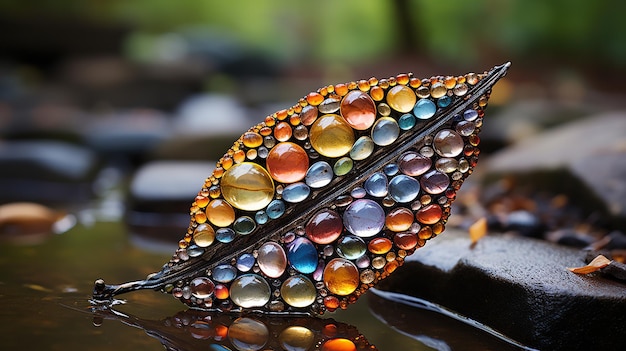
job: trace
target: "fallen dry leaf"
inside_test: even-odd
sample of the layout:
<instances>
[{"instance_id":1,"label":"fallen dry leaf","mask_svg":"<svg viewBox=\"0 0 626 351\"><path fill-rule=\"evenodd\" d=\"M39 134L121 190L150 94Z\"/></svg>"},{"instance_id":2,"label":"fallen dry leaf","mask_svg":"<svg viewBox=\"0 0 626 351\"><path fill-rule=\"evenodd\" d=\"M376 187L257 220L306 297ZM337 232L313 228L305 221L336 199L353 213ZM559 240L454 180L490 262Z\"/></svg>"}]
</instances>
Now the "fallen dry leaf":
<instances>
[{"instance_id":1,"label":"fallen dry leaf","mask_svg":"<svg viewBox=\"0 0 626 351\"><path fill-rule=\"evenodd\" d=\"M578 274L588 274L599 270L607 266L611 263L611 260L602 255L599 255L588 264L588 265L580 267L574 268L567 268L572 272Z\"/></svg>"},{"instance_id":2,"label":"fallen dry leaf","mask_svg":"<svg viewBox=\"0 0 626 351\"><path fill-rule=\"evenodd\" d=\"M488 230L487 224L487 220L484 216L472 224L468 229L472 245L473 244L474 244L483 237L487 234Z\"/></svg>"}]
</instances>

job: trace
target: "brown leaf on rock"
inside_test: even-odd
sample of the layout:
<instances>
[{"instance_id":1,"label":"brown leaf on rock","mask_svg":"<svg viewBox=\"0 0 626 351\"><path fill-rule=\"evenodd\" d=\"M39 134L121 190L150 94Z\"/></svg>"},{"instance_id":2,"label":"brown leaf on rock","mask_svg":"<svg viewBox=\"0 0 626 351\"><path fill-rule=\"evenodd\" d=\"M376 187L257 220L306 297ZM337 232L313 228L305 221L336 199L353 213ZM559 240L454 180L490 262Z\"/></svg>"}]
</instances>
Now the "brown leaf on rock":
<instances>
[{"instance_id":1,"label":"brown leaf on rock","mask_svg":"<svg viewBox=\"0 0 626 351\"><path fill-rule=\"evenodd\" d=\"M470 226L468 230L472 245L474 245L479 240L487 234L488 230L487 221L486 217L482 217L475 222Z\"/></svg>"},{"instance_id":2,"label":"brown leaf on rock","mask_svg":"<svg viewBox=\"0 0 626 351\"><path fill-rule=\"evenodd\" d=\"M572 272L578 274L588 274L599 270L607 266L611 263L611 260L602 255L598 255L595 259L591 261L588 265L580 267L574 268L567 268Z\"/></svg>"}]
</instances>

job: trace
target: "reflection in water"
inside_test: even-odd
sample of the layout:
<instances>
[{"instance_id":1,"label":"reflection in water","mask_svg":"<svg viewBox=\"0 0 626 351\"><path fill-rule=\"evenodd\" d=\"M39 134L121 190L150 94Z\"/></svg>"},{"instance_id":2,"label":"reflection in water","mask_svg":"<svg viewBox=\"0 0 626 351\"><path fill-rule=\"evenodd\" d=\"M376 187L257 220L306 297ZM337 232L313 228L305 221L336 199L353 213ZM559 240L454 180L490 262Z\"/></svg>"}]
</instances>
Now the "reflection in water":
<instances>
[{"instance_id":1,"label":"reflection in water","mask_svg":"<svg viewBox=\"0 0 626 351\"><path fill-rule=\"evenodd\" d=\"M299 351L311 350L334 351L378 350L374 345L370 345L366 338L353 326L330 319L323 319L311 317L275 317L260 315L239 315L193 310L181 311L170 317L160 320L148 320L126 314L112 308L94 308L94 325L100 326L104 319L117 320L127 325L142 329L150 336L159 340L167 350L183 351L200 350L206 351L249 350L276 350Z\"/></svg>"}]
</instances>

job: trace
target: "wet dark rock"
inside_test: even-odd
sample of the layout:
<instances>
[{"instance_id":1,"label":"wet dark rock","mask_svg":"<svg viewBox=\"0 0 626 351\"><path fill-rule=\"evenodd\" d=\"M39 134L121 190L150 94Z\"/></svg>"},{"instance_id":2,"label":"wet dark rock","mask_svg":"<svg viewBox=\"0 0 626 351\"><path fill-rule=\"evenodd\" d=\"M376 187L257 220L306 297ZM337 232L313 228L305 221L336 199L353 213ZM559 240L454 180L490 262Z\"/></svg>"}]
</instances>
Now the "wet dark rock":
<instances>
[{"instance_id":1,"label":"wet dark rock","mask_svg":"<svg viewBox=\"0 0 626 351\"><path fill-rule=\"evenodd\" d=\"M571 229L561 229L548 233L546 239L552 242L567 246L574 247L583 248L588 246L595 242L595 238L585 233L581 233Z\"/></svg>"},{"instance_id":2,"label":"wet dark rock","mask_svg":"<svg viewBox=\"0 0 626 351\"><path fill-rule=\"evenodd\" d=\"M626 285L618 281L606 278L600 273L584 276L571 273L566 267L585 266L584 255L580 251L529 238L492 235L482 238L472 249L467 233L449 230L406 259L406 264L379 285L380 289L416 296L441 305L482 323L527 346L549 350L584 350L593 349L616 350L623 346L623 327L626 323Z\"/></svg>"},{"instance_id":3,"label":"wet dark rock","mask_svg":"<svg viewBox=\"0 0 626 351\"><path fill-rule=\"evenodd\" d=\"M0 202L23 201L30 201L40 203L61 203L86 201L92 196L91 181L94 177L98 166L98 161L96 155L88 149L77 145L54 141L28 141L8 141L0 144Z\"/></svg>"},{"instance_id":4,"label":"wet dark rock","mask_svg":"<svg viewBox=\"0 0 626 351\"><path fill-rule=\"evenodd\" d=\"M196 195L203 185L204 181L211 173L214 167L215 162L154 161L145 165L138 170L131 181L129 192L129 205L126 216L126 222L131 232L146 240L141 241L147 245L151 242L169 243L167 252L171 251L171 243L177 243L189 223L189 209Z\"/></svg>"}]
</instances>

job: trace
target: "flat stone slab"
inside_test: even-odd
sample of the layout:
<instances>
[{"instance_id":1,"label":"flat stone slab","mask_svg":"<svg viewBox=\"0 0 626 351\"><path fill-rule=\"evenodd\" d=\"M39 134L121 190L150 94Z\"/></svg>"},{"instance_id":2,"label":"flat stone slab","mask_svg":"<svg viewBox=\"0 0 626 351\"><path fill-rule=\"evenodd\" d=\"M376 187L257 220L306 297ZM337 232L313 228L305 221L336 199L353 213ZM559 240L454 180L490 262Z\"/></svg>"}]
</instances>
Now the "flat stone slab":
<instances>
[{"instance_id":1,"label":"flat stone slab","mask_svg":"<svg viewBox=\"0 0 626 351\"><path fill-rule=\"evenodd\" d=\"M583 252L529 238L498 235L491 235L483 238L472 248L467 233L450 228L439 237L428 242L426 246L407 258L405 265L378 286L382 290L394 291L422 298L441 305L486 325L522 344L544 350L584 350L593 349L614 350L624 346L626 322L626 284L606 278L598 274L580 275L569 272L567 268L585 265Z\"/></svg>"}]
</instances>

